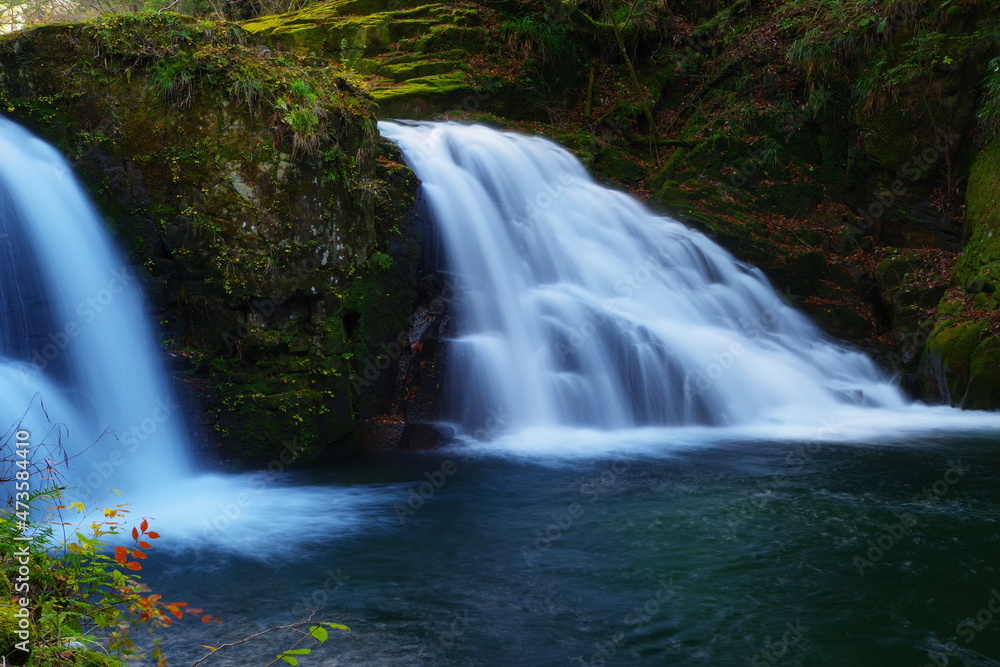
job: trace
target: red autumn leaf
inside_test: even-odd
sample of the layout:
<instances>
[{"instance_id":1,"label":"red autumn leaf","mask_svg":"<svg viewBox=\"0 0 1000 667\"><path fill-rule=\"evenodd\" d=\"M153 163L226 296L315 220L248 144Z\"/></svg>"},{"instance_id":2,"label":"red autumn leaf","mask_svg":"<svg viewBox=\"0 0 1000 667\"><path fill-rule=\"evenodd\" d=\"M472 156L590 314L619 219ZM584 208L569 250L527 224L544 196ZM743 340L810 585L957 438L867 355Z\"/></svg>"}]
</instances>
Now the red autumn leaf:
<instances>
[{"instance_id":1,"label":"red autumn leaf","mask_svg":"<svg viewBox=\"0 0 1000 667\"><path fill-rule=\"evenodd\" d=\"M172 609L171 612L177 619L182 619L183 616L181 611L177 609Z\"/></svg>"},{"instance_id":2,"label":"red autumn leaf","mask_svg":"<svg viewBox=\"0 0 1000 667\"><path fill-rule=\"evenodd\" d=\"M140 530L144 533L146 532L149 526L148 520L144 519L143 519L140 525Z\"/></svg>"},{"instance_id":3,"label":"red autumn leaf","mask_svg":"<svg viewBox=\"0 0 1000 667\"><path fill-rule=\"evenodd\" d=\"M211 621L211 617L207 615L203 616L202 615L201 621L205 623L209 623Z\"/></svg>"},{"instance_id":4,"label":"red autumn leaf","mask_svg":"<svg viewBox=\"0 0 1000 667\"><path fill-rule=\"evenodd\" d=\"M139 550L132 550L131 554L133 558L146 559L147 555L143 552Z\"/></svg>"},{"instance_id":5,"label":"red autumn leaf","mask_svg":"<svg viewBox=\"0 0 1000 667\"><path fill-rule=\"evenodd\" d=\"M185 602L175 602L171 603L171 606L178 607L184 607L188 606L189 603Z\"/></svg>"},{"instance_id":6,"label":"red autumn leaf","mask_svg":"<svg viewBox=\"0 0 1000 667\"><path fill-rule=\"evenodd\" d=\"M147 549L151 548L151 544L147 542L143 541L138 541L138 546Z\"/></svg>"},{"instance_id":7,"label":"red autumn leaf","mask_svg":"<svg viewBox=\"0 0 1000 667\"><path fill-rule=\"evenodd\" d=\"M125 567L131 570L138 570L142 569L142 565L138 563L133 561L125 563Z\"/></svg>"},{"instance_id":8,"label":"red autumn leaf","mask_svg":"<svg viewBox=\"0 0 1000 667\"><path fill-rule=\"evenodd\" d=\"M123 564L126 562L127 558L128 549L120 546L115 548L115 557L116 562Z\"/></svg>"},{"instance_id":9,"label":"red autumn leaf","mask_svg":"<svg viewBox=\"0 0 1000 667\"><path fill-rule=\"evenodd\" d=\"M153 531L150 531L146 533L147 537L154 539L159 538L160 536L157 532Z\"/></svg>"},{"instance_id":10,"label":"red autumn leaf","mask_svg":"<svg viewBox=\"0 0 1000 667\"><path fill-rule=\"evenodd\" d=\"M137 528L133 527L131 532L133 540L137 540L139 536L139 532Z\"/></svg>"}]
</instances>

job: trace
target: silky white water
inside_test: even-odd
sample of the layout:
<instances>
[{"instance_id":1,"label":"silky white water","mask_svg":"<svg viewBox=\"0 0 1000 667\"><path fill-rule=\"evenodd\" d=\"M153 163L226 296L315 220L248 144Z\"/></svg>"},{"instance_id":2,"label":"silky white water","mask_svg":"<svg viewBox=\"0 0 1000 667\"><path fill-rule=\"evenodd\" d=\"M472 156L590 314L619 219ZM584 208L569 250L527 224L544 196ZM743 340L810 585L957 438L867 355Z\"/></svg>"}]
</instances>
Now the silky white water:
<instances>
[{"instance_id":1,"label":"silky white water","mask_svg":"<svg viewBox=\"0 0 1000 667\"><path fill-rule=\"evenodd\" d=\"M6 119L0 118L0 420L0 433L12 453L15 430L27 430L34 462L67 460L54 468L67 488L65 501L80 500L89 508L127 503L134 514L156 518L155 526L175 546L208 544L260 556L271 556L317 538L322 539L363 519L359 507L371 505L382 489L303 486L283 472L285 466L276 460L265 472L249 475L204 475L196 471L180 406L166 379L138 277L117 252L66 162L52 147ZM49 483L36 471L30 488L36 492Z\"/></svg>"},{"instance_id":2,"label":"silky white water","mask_svg":"<svg viewBox=\"0 0 1000 667\"><path fill-rule=\"evenodd\" d=\"M739 262L705 236L667 217L655 215L631 196L597 185L571 153L544 139L454 123L381 123L381 134L398 144L422 183L423 195L440 237L457 293L458 330L450 360L450 394L455 395L449 418L470 430L493 419L519 448L556 440L552 429L577 429L570 442L619 440L622 430L659 426L709 426L718 436L735 427L752 437L868 436L890 421L897 427L916 422L923 429L949 419L966 420L970 426L997 425L996 416L914 406L867 356L828 337L781 298L758 269Z\"/></svg>"},{"instance_id":3,"label":"silky white water","mask_svg":"<svg viewBox=\"0 0 1000 667\"><path fill-rule=\"evenodd\" d=\"M124 491L161 486L191 472L178 404L164 379L136 274L121 259L63 158L51 147L5 119L0 119L0 183L6 203L0 214L3 227L3 306L6 317L0 335L0 350L7 357L3 367L6 428L28 405L27 398L35 395L50 408L48 417L66 427L63 439L75 443L69 466L70 481L103 495L111 478ZM24 426L36 437L50 430L49 422L37 407L30 410Z\"/></svg>"}]
</instances>

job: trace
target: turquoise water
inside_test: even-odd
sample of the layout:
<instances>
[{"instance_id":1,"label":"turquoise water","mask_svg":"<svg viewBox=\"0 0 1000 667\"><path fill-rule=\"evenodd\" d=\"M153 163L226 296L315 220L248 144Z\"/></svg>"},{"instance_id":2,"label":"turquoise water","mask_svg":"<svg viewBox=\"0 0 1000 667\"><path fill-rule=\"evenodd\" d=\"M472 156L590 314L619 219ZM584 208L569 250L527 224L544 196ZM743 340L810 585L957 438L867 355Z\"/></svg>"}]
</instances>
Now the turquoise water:
<instances>
[{"instance_id":1,"label":"turquoise water","mask_svg":"<svg viewBox=\"0 0 1000 667\"><path fill-rule=\"evenodd\" d=\"M169 597L188 601L225 620L218 624L188 623L164 635L173 664L189 664L203 649L303 617L314 607L352 627L350 635L319 647L302 664L341 665L1000 665L1000 530L1000 437L969 434L877 444L740 442L642 448L643 453L566 457L490 453L490 449L361 457L338 462L335 470L294 478L297 484L379 489L381 501L350 527L299 550L275 543L267 561L222 555L209 548L151 560L145 579ZM209 664L261 664L295 639L276 635L220 653Z\"/></svg>"}]
</instances>

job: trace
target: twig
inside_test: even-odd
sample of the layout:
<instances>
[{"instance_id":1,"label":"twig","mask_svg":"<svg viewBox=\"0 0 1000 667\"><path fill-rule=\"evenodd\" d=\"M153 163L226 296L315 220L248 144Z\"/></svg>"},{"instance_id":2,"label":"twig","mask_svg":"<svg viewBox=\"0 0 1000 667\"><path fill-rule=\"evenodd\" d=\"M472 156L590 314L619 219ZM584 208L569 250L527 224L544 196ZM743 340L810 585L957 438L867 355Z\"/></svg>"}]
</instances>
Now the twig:
<instances>
[{"instance_id":1,"label":"twig","mask_svg":"<svg viewBox=\"0 0 1000 667\"><path fill-rule=\"evenodd\" d=\"M196 667L220 650L242 644L278 630L291 630L300 632L299 627L313 623L313 613L307 620L300 621L284 626L273 627L248 636L236 641L222 645L213 649L207 654L192 664L191 667Z\"/></svg>"}]
</instances>

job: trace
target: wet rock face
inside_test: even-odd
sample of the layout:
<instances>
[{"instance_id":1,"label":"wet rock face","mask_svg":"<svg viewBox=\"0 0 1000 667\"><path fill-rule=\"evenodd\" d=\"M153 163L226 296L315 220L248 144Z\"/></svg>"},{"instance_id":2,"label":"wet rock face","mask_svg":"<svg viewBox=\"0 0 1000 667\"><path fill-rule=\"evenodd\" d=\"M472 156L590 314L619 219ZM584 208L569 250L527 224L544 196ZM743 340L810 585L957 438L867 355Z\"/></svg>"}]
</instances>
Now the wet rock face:
<instances>
[{"instance_id":1,"label":"wet rock face","mask_svg":"<svg viewBox=\"0 0 1000 667\"><path fill-rule=\"evenodd\" d=\"M387 394L393 397L390 413L367 420L361 429L362 447L371 451L394 449L423 449L436 447L448 441L454 435L435 423L447 417L441 389L447 382L450 349L449 340L455 336L453 307L455 295L446 277L435 271L427 271L420 278L418 292L420 301L410 317L409 326L402 330L394 343L385 346L383 353L367 364L355 382L372 384L380 379L390 380L392 384Z\"/></svg>"}]
</instances>

